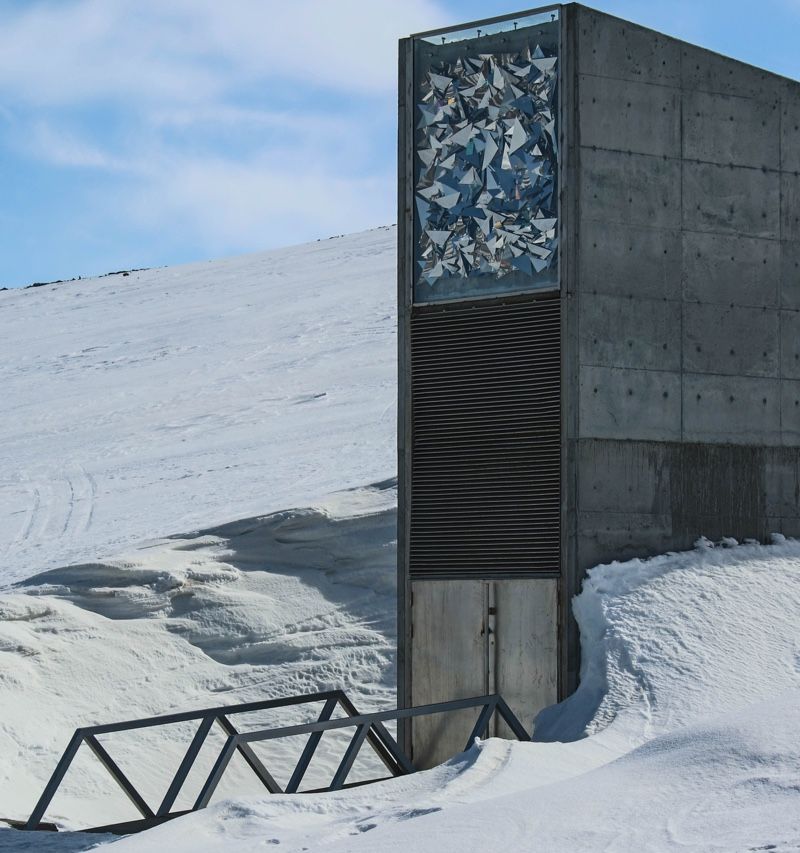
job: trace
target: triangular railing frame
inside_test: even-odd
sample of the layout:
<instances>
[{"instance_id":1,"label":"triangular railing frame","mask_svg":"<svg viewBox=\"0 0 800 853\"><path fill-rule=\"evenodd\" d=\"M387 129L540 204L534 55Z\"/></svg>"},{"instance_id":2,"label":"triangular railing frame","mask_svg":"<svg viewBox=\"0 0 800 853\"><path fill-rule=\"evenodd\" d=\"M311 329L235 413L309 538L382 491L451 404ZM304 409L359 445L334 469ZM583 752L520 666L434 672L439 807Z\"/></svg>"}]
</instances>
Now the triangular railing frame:
<instances>
[{"instance_id":1,"label":"triangular railing frame","mask_svg":"<svg viewBox=\"0 0 800 853\"><path fill-rule=\"evenodd\" d=\"M86 830L125 833L138 831L207 806L237 751L270 794L297 794L324 732L342 728L355 727L355 732L329 785L314 792L339 790L348 786L347 779L363 743L367 742L389 771L390 776L368 780L372 782L415 772L415 766L383 724L388 721L474 708L481 709L465 747L469 748L477 737L484 737L495 713L503 719L519 740L531 740L529 735L503 699L497 694L442 702L416 707L361 714L342 690L330 691L153 717L111 724L80 728L75 731L27 822L21 828L28 830L44 829L43 818L82 744L88 746L141 815L139 820L91 828ZM169 725L198 719L198 727L158 807L153 809L100 742L97 735ZM316 721L292 726L240 732L228 718L233 715L320 702L325 703ZM284 737L305 735L308 739L285 788L281 788L250 744ZM226 739L192 807L174 812L174 805L214 724L221 728ZM338 706L347 716L333 718Z\"/></svg>"}]
</instances>

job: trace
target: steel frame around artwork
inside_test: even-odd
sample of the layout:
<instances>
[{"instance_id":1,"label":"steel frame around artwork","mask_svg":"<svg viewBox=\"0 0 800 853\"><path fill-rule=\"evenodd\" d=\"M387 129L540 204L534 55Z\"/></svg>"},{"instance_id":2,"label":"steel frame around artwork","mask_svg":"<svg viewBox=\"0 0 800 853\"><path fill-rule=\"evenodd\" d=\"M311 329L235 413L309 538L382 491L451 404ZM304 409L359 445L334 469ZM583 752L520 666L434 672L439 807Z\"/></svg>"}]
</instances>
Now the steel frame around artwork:
<instances>
[{"instance_id":1,"label":"steel frame around artwork","mask_svg":"<svg viewBox=\"0 0 800 853\"><path fill-rule=\"evenodd\" d=\"M19 827L28 830L53 828L41 822L82 743L87 745L142 816L139 820L96 827L86 830L125 833L143 830L175 817L207 807L235 752L242 756L268 792L272 794L312 793L298 790L324 732L329 730L355 727L355 731L330 784L313 792L333 791L354 785L365 784L415 772L412 762L385 726L384 722L473 708L481 709L465 746L465 750L486 733L493 715L498 714L519 740L527 741L531 738L504 700L497 694L442 702L415 707L361 714L342 690L323 692L213 708L76 729L28 821ZM169 725L199 719L199 725L158 807L153 809L100 742L97 735ZM228 719L231 715L321 702L325 703L316 721L297 725L240 732ZM251 747L252 743L305 734L309 736L286 787L282 789ZM192 807L173 812L175 802L214 723L222 728L226 740ZM348 785L347 778L358 754L366 740L391 775ZM332 718L338 706L346 716Z\"/></svg>"}]
</instances>

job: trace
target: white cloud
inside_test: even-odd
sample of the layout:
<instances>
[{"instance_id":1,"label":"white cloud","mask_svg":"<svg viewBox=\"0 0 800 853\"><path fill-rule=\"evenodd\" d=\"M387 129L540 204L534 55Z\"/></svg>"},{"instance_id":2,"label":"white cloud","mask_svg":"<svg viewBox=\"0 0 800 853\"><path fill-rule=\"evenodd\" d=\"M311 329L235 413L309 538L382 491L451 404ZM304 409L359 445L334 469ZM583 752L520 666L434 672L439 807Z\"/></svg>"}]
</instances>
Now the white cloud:
<instances>
[{"instance_id":1,"label":"white cloud","mask_svg":"<svg viewBox=\"0 0 800 853\"><path fill-rule=\"evenodd\" d=\"M106 247L114 232L142 235L140 264L150 264L155 245L161 258L172 246L209 256L265 248L390 222L395 219L394 154L385 144L393 135L397 37L438 25L446 17L436 0L292 0L34 0L15 6L0 3L0 100L14 115L0 133L0 143L35 169L37 163L58 168L96 170L93 180L74 185L74 219Z\"/></svg>"},{"instance_id":2,"label":"white cloud","mask_svg":"<svg viewBox=\"0 0 800 853\"><path fill-rule=\"evenodd\" d=\"M0 11L0 87L8 97L44 104L69 104L109 98L128 98L140 101L193 103L217 100L238 85L272 80L291 87L293 82L363 92L386 92L394 86L396 39L410 30L433 26L444 18L434 0L400 0L378 3L365 0L296 0L290 3L251 0L175 0L71 0L67 2L36 2Z\"/></svg>"},{"instance_id":3,"label":"white cloud","mask_svg":"<svg viewBox=\"0 0 800 853\"><path fill-rule=\"evenodd\" d=\"M177 227L195 235L204 242L209 256L279 246L393 221L395 205L390 174L344 178L316 164L287 156L278 158L271 154L243 162L206 158L167 162L147 180L113 202L116 215L123 213L138 225L158 228Z\"/></svg>"},{"instance_id":4,"label":"white cloud","mask_svg":"<svg viewBox=\"0 0 800 853\"><path fill-rule=\"evenodd\" d=\"M0 19L0 89L4 89L7 99L23 103L58 104L81 103L94 99L144 98L161 100L190 99L199 94L205 97L220 90L218 79L198 62L189 61L161 42L158 21L145 22L141 17L125 20L126 3L116 0L99 3L94 0L54 4L38 3L6 10ZM150 8L148 3L142 3L142 9Z\"/></svg>"},{"instance_id":5,"label":"white cloud","mask_svg":"<svg viewBox=\"0 0 800 853\"><path fill-rule=\"evenodd\" d=\"M63 128L56 129L44 120L34 120L30 126L26 127L24 138L17 139L18 146L24 149L25 153L36 157L52 165L119 171L132 171L132 163L114 155L88 140Z\"/></svg>"}]
</instances>

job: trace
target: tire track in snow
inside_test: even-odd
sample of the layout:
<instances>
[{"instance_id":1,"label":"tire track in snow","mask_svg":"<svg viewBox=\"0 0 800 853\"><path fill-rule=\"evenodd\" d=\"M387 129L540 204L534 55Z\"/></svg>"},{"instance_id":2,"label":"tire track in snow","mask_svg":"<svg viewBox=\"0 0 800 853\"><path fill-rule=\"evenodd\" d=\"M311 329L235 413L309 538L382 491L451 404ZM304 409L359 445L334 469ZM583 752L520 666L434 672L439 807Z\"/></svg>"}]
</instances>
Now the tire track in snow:
<instances>
[{"instance_id":1,"label":"tire track in snow","mask_svg":"<svg viewBox=\"0 0 800 853\"><path fill-rule=\"evenodd\" d=\"M89 530L93 520L97 494L97 485L92 475L88 473L83 465L76 463L63 472L62 476L66 482L68 490L68 501L67 514L63 524L61 535L73 540Z\"/></svg>"},{"instance_id":2,"label":"tire track in snow","mask_svg":"<svg viewBox=\"0 0 800 853\"><path fill-rule=\"evenodd\" d=\"M29 497L24 520L13 539L3 549L4 559L32 547L38 547L35 543L56 536L68 542L73 542L83 537L92 527L97 500L98 488L95 478L80 464L73 464L60 471L55 471L48 477L41 478L35 483L25 480L21 485L27 489Z\"/></svg>"},{"instance_id":3,"label":"tire track in snow","mask_svg":"<svg viewBox=\"0 0 800 853\"><path fill-rule=\"evenodd\" d=\"M70 527L76 502L74 485L72 479L68 473L65 476L65 477L69 491L67 513L61 532L62 536L66 535Z\"/></svg>"},{"instance_id":4,"label":"tire track in snow","mask_svg":"<svg viewBox=\"0 0 800 853\"><path fill-rule=\"evenodd\" d=\"M51 525L51 519L54 497L52 482L44 478L40 478L37 487L38 499L35 512L31 522L31 526L26 543L32 539L42 542Z\"/></svg>"},{"instance_id":5,"label":"tire track in snow","mask_svg":"<svg viewBox=\"0 0 800 853\"><path fill-rule=\"evenodd\" d=\"M89 486L89 505L88 512L85 519L83 528L84 532L88 531L92 524L98 493L96 480L93 475L82 468L82 472Z\"/></svg>"},{"instance_id":6,"label":"tire track in snow","mask_svg":"<svg viewBox=\"0 0 800 853\"><path fill-rule=\"evenodd\" d=\"M34 485L33 492L33 500L32 504L29 508L24 526L17 538L14 544L18 545L26 543L30 537L30 535L41 505L41 493L38 487Z\"/></svg>"},{"instance_id":7,"label":"tire track in snow","mask_svg":"<svg viewBox=\"0 0 800 853\"><path fill-rule=\"evenodd\" d=\"M22 546L26 544L29 539L41 505L41 492L35 484L31 490L28 486L28 494L33 497L25 512L25 518L19 530L14 538L10 541L5 550L5 556L8 557Z\"/></svg>"}]
</instances>

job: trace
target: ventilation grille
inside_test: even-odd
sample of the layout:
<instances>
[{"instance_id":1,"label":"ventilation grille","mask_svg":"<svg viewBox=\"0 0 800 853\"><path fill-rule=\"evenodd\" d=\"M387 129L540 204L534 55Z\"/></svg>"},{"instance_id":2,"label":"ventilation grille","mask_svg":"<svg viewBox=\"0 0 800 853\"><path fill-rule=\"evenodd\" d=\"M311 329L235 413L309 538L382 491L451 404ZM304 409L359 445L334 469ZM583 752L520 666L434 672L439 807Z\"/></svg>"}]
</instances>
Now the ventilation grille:
<instances>
[{"instance_id":1,"label":"ventilation grille","mask_svg":"<svg viewBox=\"0 0 800 853\"><path fill-rule=\"evenodd\" d=\"M541 298L534 301L441 309L416 313L411 320L412 467L410 490L410 575L417 579L522 577L559 571L560 513L560 299Z\"/></svg>"}]
</instances>

